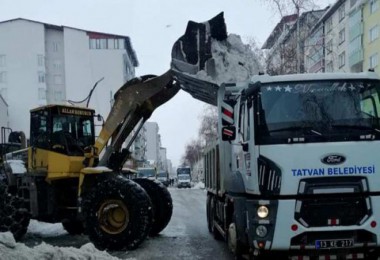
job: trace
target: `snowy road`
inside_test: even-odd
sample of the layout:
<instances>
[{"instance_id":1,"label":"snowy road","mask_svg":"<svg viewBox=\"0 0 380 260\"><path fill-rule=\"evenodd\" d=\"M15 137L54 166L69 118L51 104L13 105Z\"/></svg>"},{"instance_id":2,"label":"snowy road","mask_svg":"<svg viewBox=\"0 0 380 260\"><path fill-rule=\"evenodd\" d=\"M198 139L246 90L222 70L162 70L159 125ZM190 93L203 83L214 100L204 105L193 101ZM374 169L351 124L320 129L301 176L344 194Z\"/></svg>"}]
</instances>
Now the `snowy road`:
<instances>
[{"instance_id":1,"label":"snowy road","mask_svg":"<svg viewBox=\"0 0 380 260\"><path fill-rule=\"evenodd\" d=\"M205 211L206 192L201 189L184 189L168 188L173 198L173 216L168 226L157 237L149 238L137 249L133 251L114 251L108 252L112 255L122 259L136 259L140 260L157 259L163 259L167 260L176 259L215 259L222 260L235 259L229 252L226 244L222 242L214 240L211 234L208 232ZM66 247L75 247L79 248L89 242L87 236L71 236L66 233L60 224L41 226L43 225L32 221L27 234L21 242L32 247L44 242L53 246Z\"/></svg>"}]
</instances>

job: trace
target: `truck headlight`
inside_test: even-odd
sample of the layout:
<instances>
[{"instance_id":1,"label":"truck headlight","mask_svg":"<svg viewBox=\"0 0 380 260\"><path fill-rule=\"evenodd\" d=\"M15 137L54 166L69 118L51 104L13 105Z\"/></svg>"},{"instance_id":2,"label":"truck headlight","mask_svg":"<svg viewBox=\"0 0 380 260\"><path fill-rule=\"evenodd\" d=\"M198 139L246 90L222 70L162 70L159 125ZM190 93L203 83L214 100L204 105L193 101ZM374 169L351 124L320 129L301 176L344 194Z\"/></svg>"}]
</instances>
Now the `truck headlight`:
<instances>
[{"instance_id":1,"label":"truck headlight","mask_svg":"<svg viewBox=\"0 0 380 260\"><path fill-rule=\"evenodd\" d=\"M269 215L269 211L268 207L261 205L263 206L259 206L257 210L257 214L259 218L265 218Z\"/></svg>"},{"instance_id":2,"label":"truck headlight","mask_svg":"<svg viewBox=\"0 0 380 260\"><path fill-rule=\"evenodd\" d=\"M261 225L257 226L256 230L256 234L260 237L265 237L267 234L267 228L265 226Z\"/></svg>"}]
</instances>

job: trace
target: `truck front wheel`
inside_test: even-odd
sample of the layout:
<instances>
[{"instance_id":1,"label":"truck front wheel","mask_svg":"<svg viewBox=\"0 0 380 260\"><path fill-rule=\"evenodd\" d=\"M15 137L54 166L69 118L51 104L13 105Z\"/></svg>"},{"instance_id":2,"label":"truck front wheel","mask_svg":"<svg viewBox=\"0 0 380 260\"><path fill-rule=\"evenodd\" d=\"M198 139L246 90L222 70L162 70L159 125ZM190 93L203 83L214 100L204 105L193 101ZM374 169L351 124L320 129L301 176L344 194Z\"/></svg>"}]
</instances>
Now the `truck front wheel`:
<instances>
[{"instance_id":1,"label":"truck front wheel","mask_svg":"<svg viewBox=\"0 0 380 260\"><path fill-rule=\"evenodd\" d=\"M152 227L149 234L152 236L154 236L161 232L168 224L170 220L172 215L173 207L172 199L170 193L166 187L159 181L139 178L133 180L143 187L150 197L153 207L153 218Z\"/></svg>"},{"instance_id":2,"label":"truck front wheel","mask_svg":"<svg viewBox=\"0 0 380 260\"><path fill-rule=\"evenodd\" d=\"M152 205L149 196L141 186L130 180L117 176L98 181L95 187L84 195L83 208L85 219L85 229L91 241L100 249L122 250L123 249L135 249L143 242L149 233L151 227L152 217Z\"/></svg>"}]
</instances>

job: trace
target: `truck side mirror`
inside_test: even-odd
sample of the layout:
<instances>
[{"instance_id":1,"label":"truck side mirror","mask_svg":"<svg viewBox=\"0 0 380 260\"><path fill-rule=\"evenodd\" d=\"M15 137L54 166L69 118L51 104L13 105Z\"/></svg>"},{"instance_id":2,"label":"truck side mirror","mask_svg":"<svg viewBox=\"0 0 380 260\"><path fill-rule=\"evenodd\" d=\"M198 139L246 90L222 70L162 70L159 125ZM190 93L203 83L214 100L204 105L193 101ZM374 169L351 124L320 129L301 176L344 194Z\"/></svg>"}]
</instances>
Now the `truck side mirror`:
<instances>
[{"instance_id":1,"label":"truck side mirror","mask_svg":"<svg viewBox=\"0 0 380 260\"><path fill-rule=\"evenodd\" d=\"M222 140L225 141L230 141L235 140L236 136L236 127L234 126L224 126L226 127L222 127Z\"/></svg>"}]
</instances>

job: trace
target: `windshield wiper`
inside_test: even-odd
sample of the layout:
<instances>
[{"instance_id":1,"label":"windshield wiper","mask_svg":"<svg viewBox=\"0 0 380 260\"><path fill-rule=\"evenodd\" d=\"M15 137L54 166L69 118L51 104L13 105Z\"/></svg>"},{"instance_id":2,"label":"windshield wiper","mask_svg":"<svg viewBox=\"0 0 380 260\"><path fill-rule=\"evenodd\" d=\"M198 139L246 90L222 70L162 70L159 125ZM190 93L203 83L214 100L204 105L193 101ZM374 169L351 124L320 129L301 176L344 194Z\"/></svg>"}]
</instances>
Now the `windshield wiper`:
<instances>
[{"instance_id":1,"label":"windshield wiper","mask_svg":"<svg viewBox=\"0 0 380 260\"><path fill-rule=\"evenodd\" d=\"M358 130L368 130L375 131L379 133L380 133L380 130L372 126L358 125L342 124L334 124L330 126L333 128L342 128Z\"/></svg>"},{"instance_id":2,"label":"windshield wiper","mask_svg":"<svg viewBox=\"0 0 380 260\"><path fill-rule=\"evenodd\" d=\"M303 133L310 132L315 134L316 135L322 136L323 135L319 132L315 130L311 127L303 126L293 126L289 127L279 128L277 129L269 130L269 133L278 132L284 132L288 131L291 132L302 131Z\"/></svg>"}]
</instances>

